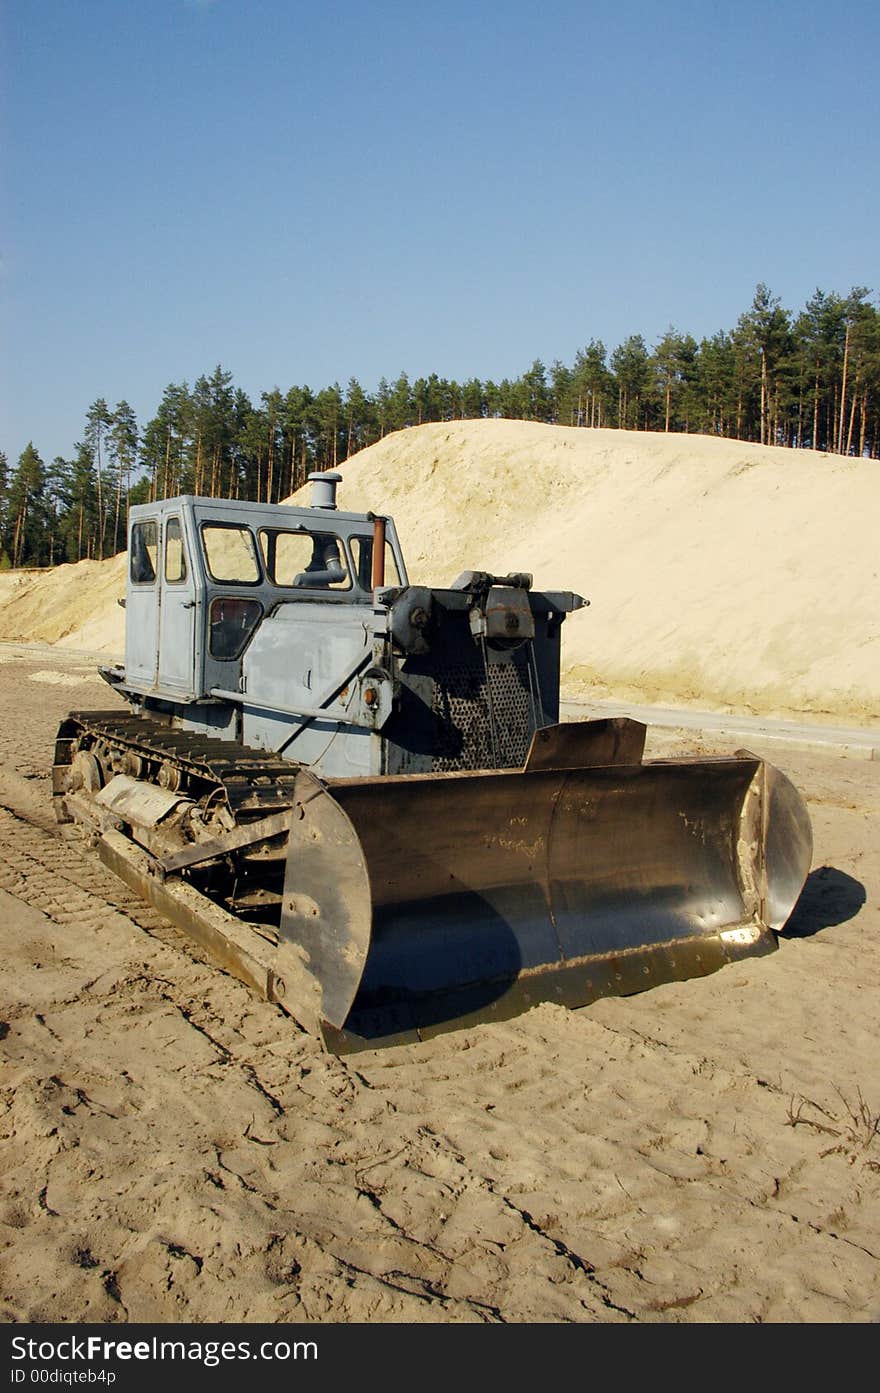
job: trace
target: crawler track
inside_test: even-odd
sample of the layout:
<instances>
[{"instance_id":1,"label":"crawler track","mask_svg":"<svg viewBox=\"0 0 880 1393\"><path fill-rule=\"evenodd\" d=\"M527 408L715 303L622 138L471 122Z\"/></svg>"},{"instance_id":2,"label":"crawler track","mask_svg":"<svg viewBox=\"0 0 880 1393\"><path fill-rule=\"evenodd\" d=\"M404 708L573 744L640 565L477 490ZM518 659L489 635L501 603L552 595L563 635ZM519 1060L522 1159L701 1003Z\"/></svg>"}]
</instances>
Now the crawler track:
<instances>
[{"instance_id":1,"label":"crawler track","mask_svg":"<svg viewBox=\"0 0 880 1393\"><path fill-rule=\"evenodd\" d=\"M69 766L73 749L92 750L110 772L122 770L127 759L143 761L139 776L180 790L199 803L208 798L225 806L236 821L245 821L290 807L297 766L270 754L261 756L234 742L199 736L149 716L135 716L115 710L72 713L62 724L57 737L53 775L56 798Z\"/></svg>"},{"instance_id":2,"label":"crawler track","mask_svg":"<svg viewBox=\"0 0 880 1393\"><path fill-rule=\"evenodd\" d=\"M202 833L228 834L238 828L254 827L275 815L286 813L291 808L297 767L270 754L263 757L235 743L204 737L175 727L154 717L112 711L73 712L62 722L57 736L53 772L53 790L58 821L87 821L91 794L70 798L74 756L83 751L97 761L101 785L120 772L135 776L139 782L168 790L190 801L198 811ZM180 870L181 879L239 920L260 925L276 942L287 837L283 829L206 862ZM124 877L155 902L154 887L146 880L146 856L134 855L142 869L129 871ZM186 851L194 846L181 831L178 842L163 846L166 853ZM171 915L188 932L192 932L188 916ZM132 853L136 842L156 851L134 831ZM123 873L115 855L113 868Z\"/></svg>"}]
</instances>

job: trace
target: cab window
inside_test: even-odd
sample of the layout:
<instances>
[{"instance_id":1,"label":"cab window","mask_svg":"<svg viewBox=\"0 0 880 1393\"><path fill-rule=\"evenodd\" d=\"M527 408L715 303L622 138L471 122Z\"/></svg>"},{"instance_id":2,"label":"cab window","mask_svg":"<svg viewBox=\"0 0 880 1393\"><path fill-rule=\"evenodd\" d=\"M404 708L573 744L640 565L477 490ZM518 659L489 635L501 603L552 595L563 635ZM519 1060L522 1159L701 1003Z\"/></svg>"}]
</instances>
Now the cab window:
<instances>
[{"instance_id":1,"label":"cab window","mask_svg":"<svg viewBox=\"0 0 880 1393\"><path fill-rule=\"evenodd\" d=\"M226 584L257 584L261 574L253 535L248 527L228 524L205 523L202 527L202 536L205 555L209 573L213 580Z\"/></svg>"},{"instance_id":2,"label":"cab window","mask_svg":"<svg viewBox=\"0 0 880 1393\"><path fill-rule=\"evenodd\" d=\"M263 528L260 533L260 545L266 572L271 582L277 586L307 589L326 589L343 590L352 588L345 550L341 538L332 533L314 533Z\"/></svg>"},{"instance_id":3,"label":"cab window","mask_svg":"<svg viewBox=\"0 0 880 1393\"><path fill-rule=\"evenodd\" d=\"M155 582L158 557L158 525L155 519L136 523L132 526L130 549L130 576L133 584L150 584Z\"/></svg>"},{"instance_id":4,"label":"cab window","mask_svg":"<svg viewBox=\"0 0 880 1393\"><path fill-rule=\"evenodd\" d=\"M237 659L243 652L254 632L263 614L262 604L255 600L233 596L217 597L212 601L209 612L209 650L212 657L221 660Z\"/></svg>"},{"instance_id":5,"label":"cab window","mask_svg":"<svg viewBox=\"0 0 880 1393\"><path fill-rule=\"evenodd\" d=\"M179 583L185 581L187 576L187 570L181 523L179 517L172 517L167 520L165 535L164 575L167 583Z\"/></svg>"},{"instance_id":6,"label":"cab window","mask_svg":"<svg viewBox=\"0 0 880 1393\"><path fill-rule=\"evenodd\" d=\"M360 588L368 592L372 591L372 567L374 543L373 535L359 536L351 538L351 544L358 584ZM402 584L391 544L386 539L385 548L385 584L389 586Z\"/></svg>"}]
</instances>

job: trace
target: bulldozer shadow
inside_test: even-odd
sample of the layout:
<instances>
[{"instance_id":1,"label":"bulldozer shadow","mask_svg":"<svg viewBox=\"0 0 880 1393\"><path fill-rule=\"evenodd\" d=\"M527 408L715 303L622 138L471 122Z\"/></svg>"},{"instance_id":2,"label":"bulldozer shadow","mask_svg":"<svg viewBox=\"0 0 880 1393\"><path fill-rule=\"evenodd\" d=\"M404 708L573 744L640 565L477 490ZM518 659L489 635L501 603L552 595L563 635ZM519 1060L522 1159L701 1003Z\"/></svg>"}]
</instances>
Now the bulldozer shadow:
<instances>
[{"instance_id":1,"label":"bulldozer shadow","mask_svg":"<svg viewBox=\"0 0 880 1393\"><path fill-rule=\"evenodd\" d=\"M518 934L513 926L514 914L501 912L480 894L465 893L404 903L375 916L371 953L348 1029L368 1040L408 1031L433 1031L454 1022L494 1019L500 1002L521 987L524 966L523 939L541 931L546 920L536 905L533 918L523 913Z\"/></svg>"},{"instance_id":2,"label":"bulldozer shadow","mask_svg":"<svg viewBox=\"0 0 880 1393\"><path fill-rule=\"evenodd\" d=\"M854 918L865 904L867 898L864 884L834 867L824 866L810 872L794 911L781 933L784 938L806 938Z\"/></svg>"}]
</instances>

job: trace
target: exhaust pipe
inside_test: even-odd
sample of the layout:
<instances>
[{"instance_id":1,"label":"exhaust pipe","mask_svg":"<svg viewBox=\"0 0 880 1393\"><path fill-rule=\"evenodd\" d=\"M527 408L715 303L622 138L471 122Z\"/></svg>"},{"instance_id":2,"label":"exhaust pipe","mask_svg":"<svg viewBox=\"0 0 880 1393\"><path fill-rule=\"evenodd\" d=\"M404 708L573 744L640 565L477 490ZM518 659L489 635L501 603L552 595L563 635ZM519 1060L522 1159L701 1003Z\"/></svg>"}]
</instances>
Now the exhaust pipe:
<instances>
[{"instance_id":1,"label":"exhaust pipe","mask_svg":"<svg viewBox=\"0 0 880 1393\"><path fill-rule=\"evenodd\" d=\"M343 477L339 472L316 471L308 475L308 481L312 484L311 502L310 507L328 510L333 510L337 509L336 498L336 490Z\"/></svg>"},{"instance_id":2,"label":"exhaust pipe","mask_svg":"<svg viewBox=\"0 0 880 1393\"><path fill-rule=\"evenodd\" d=\"M385 582L385 547L386 521L384 517L374 516L372 566L372 587L373 591L384 586Z\"/></svg>"}]
</instances>

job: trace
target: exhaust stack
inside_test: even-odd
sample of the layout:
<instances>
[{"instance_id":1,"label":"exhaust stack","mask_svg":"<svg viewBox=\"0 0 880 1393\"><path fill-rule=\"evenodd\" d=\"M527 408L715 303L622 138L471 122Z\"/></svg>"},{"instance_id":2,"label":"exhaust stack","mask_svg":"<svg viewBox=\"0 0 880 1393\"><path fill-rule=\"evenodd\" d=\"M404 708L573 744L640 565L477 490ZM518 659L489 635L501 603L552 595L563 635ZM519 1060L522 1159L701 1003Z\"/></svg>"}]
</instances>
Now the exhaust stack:
<instances>
[{"instance_id":1,"label":"exhaust stack","mask_svg":"<svg viewBox=\"0 0 880 1393\"><path fill-rule=\"evenodd\" d=\"M326 472L319 471L309 474L308 479L312 486L310 507L328 510L335 510L337 506L336 501L336 493L337 487L342 478L341 473L330 471Z\"/></svg>"}]
</instances>

